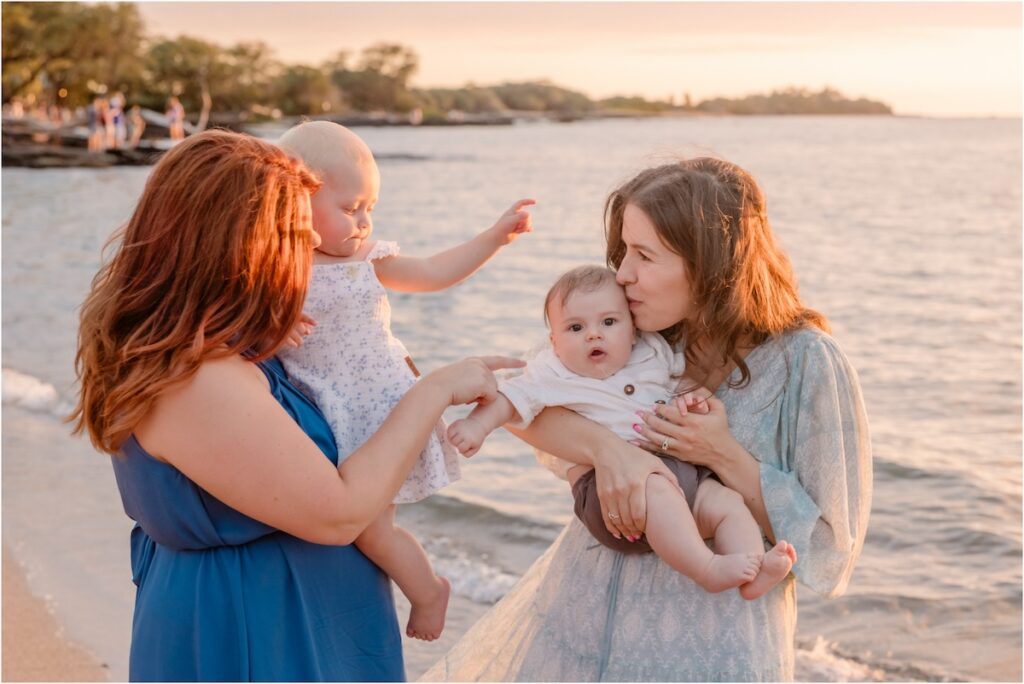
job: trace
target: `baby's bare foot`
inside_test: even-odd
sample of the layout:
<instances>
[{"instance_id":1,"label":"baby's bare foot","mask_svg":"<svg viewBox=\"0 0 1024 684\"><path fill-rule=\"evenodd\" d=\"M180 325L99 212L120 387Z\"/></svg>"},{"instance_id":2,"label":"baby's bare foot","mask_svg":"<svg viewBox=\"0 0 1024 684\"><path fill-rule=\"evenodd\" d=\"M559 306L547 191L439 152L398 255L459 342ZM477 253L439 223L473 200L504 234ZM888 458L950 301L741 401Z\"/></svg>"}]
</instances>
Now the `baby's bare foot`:
<instances>
[{"instance_id":1,"label":"baby's bare foot","mask_svg":"<svg viewBox=\"0 0 1024 684\"><path fill-rule=\"evenodd\" d=\"M437 639L443 631L450 592L450 584L446 578L438 577L437 594L428 601L422 602L411 602L411 608L406 631L407 636L429 642Z\"/></svg>"},{"instance_id":2,"label":"baby's bare foot","mask_svg":"<svg viewBox=\"0 0 1024 684\"><path fill-rule=\"evenodd\" d=\"M705 571L702 579L694 578L707 592L716 593L748 583L755 579L758 573L761 562L760 553L741 554L724 555L714 554Z\"/></svg>"},{"instance_id":3,"label":"baby's bare foot","mask_svg":"<svg viewBox=\"0 0 1024 684\"><path fill-rule=\"evenodd\" d=\"M739 588L741 596L749 601L761 596L786 577L796 560L796 553L793 546L784 541L779 541L774 547L765 554L760 570L755 579Z\"/></svg>"}]
</instances>

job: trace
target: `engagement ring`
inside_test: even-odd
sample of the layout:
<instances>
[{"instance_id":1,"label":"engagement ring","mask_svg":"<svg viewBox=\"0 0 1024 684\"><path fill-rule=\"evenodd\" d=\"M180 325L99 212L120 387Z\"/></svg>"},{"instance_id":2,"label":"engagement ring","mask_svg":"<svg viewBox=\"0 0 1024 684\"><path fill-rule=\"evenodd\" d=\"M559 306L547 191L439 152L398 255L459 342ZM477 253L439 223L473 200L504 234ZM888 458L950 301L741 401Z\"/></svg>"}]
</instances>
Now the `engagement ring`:
<instances>
[{"instance_id":1,"label":"engagement ring","mask_svg":"<svg viewBox=\"0 0 1024 684\"><path fill-rule=\"evenodd\" d=\"M669 442L669 438L667 437L666 437L661 444L661 451L667 451Z\"/></svg>"},{"instance_id":2,"label":"engagement ring","mask_svg":"<svg viewBox=\"0 0 1024 684\"><path fill-rule=\"evenodd\" d=\"M609 512L608 515L609 518L615 520L620 518L619 514L613 512Z\"/></svg>"}]
</instances>

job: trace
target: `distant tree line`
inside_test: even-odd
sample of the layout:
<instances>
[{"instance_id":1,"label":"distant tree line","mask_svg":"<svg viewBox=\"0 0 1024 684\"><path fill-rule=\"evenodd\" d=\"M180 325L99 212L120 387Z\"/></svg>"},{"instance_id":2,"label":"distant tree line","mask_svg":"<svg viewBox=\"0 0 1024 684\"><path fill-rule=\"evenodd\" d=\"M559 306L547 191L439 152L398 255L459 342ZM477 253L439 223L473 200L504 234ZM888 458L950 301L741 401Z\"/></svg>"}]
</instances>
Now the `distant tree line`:
<instances>
[{"instance_id":1,"label":"distant tree line","mask_svg":"<svg viewBox=\"0 0 1024 684\"><path fill-rule=\"evenodd\" d=\"M681 103L622 96L595 101L582 94L544 81L455 88L416 89L408 85L419 66L418 55L409 47L383 42L362 50L357 57L345 50L319 65L287 64L275 59L272 50L262 42L243 42L226 48L187 35L171 39L149 36L136 6L130 3L86 4L66 2L3 2L2 7L2 96L5 104L14 98L34 97L70 107L84 105L95 96L122 90L130 102L161 111L169 95L177 95L188 111L210 110L247 116L296 115L378 111L407 112L419 108L427 119L455 110L475 114L528 111L578 116L597 111L643 114L683 111L740 114L836 113L891 114L889 106L864 99L849 100L827 87L818 94L797 88L738 99L715 98L694 104L686 94Z\"/></svg>"},{"instance_id":2,"label":"distant tree line","mask_svg":"<svg viewBox=\"0 0 1024 684\"><path fill-rule=\"evenodd\" d=\"M801 88L791 88L774 91L767 95L756 94L737 99L716 98L702 101L694 109L709 113L721 113L745 115L800 114L892 114L891 108L884 103L861 98L854 100L848 99L835 90L827 87L818 92L814 92Z\"/></svg>"}]
</instances>

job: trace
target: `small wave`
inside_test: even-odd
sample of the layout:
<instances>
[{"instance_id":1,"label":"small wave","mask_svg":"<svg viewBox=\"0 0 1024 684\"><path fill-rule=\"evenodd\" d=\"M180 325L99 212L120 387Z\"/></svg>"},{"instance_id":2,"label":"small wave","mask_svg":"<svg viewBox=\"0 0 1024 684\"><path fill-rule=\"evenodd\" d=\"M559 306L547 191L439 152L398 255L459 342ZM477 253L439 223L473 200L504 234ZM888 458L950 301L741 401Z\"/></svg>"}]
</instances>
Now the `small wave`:
<instances>
[{"instance_id":1,"label":"small wave","mask_svg":"<svg viewBox=\"0 0 1024 684\"><path fill-rule=\"evenodd\" d=\"M10 368L2 368L2 401L5 405L9 404L19 406L33 411L50 414L61 419L74 408L60 394L54 386L30 375L25 374Z\"/></svg>"},{"instance_id":2,"label":"small wave","mask_svg":"<svg viewBox=\"0 0 1024 684\"><path fill-rule=\"evenodd\" d=\"M841 653L837 646L819 635L810 643L801 643L796 646L795 679L799 681L841 682L880 681L956 681L960 678L937 672L929 672L909 664L872 663L858 657Z\"/></svg>"},{"instance_id":3,"label":"small wave","mask_svg":"<svg viewBox=\"0 0 1024 684\"><path fill-rule=\"evenodd\" d=\"M474 559L453 544L451 539L444 537L436 537L423 542L436 573L449 579L455 594L480 604L494 604L504 596L518 580L517 576L503 571L487 563L487 558Z\"/></svg>"}]
</instances>

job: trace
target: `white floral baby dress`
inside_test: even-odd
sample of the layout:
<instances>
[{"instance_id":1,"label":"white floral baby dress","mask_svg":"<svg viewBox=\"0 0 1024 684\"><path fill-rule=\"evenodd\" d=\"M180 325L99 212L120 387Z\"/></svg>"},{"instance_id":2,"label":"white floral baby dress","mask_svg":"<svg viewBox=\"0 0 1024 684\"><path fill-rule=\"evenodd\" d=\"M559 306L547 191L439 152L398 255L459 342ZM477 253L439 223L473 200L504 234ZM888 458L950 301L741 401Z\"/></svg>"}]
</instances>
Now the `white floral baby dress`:
<instances>
[{"instance_id":1,"label":"white floral baby dress","mask_svg":"<svg viewBox=\"0 0 1024 684\"><path fill-rule=\"evenodd\" d=\"M320 407L333 431L342 460L374 434L394 406L416 381L411 359L404 345L391 334L391 311L386 292L376 275L372 261L398 255L398 243L378 241L371 249L365 260L315 265L304 309L317 323L300 348L285 348L278 352L290 379ZM427 497L460 477L458 454L446 439L446 425L439 421L423 452L396 496L393 503L411 503Z\"/></svg>"}]
</instances>

